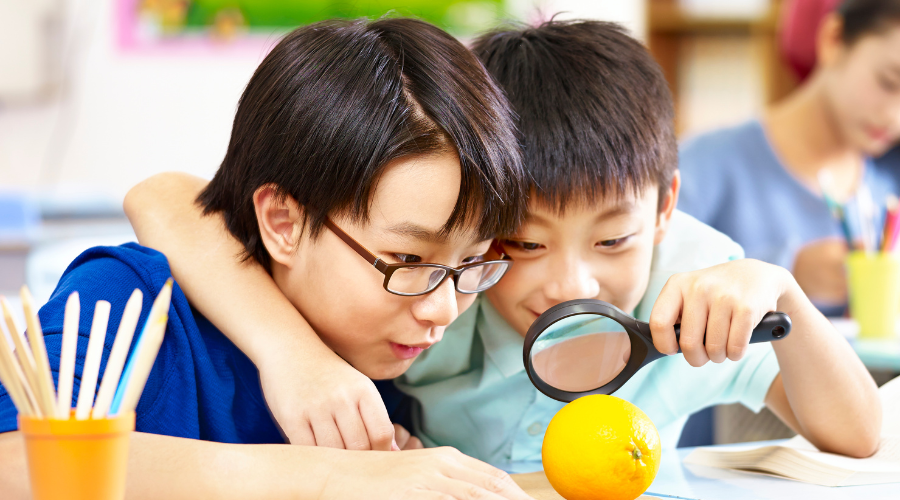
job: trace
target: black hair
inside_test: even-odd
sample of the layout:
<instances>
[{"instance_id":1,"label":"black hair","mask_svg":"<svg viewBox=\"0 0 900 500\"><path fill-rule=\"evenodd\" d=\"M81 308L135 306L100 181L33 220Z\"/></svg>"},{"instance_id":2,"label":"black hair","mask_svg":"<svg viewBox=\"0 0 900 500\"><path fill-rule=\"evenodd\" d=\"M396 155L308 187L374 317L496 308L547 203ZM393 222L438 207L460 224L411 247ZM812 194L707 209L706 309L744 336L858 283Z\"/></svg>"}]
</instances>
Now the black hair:
<instances>
[{"instance_id":1,"label":"black hair","mask_svg":"<svg viewBox=\"0 0 900 500\"><path fill-rule=\"evenodd\" d=\"M677 166L677 148L674 129L674 108L670 92L661 69L646 49L617 24L595 21L551 21L536 27L517 27L489 32L474 41L473 50L506 93L518 117L517 124L521 135L525 168L531 179L530 191L539 201L561 213L569 203L592 203L598 196L640 193L646 186L658 184L661 195L668 188Z\"/></svg>"},{"instance_id":2,"label":"black hair","mask_svg":"<svg viewBox=\"0 0 900 500\"><path fill-rule=\"evenodd\" d=\"M524 214L526 188L519 149L508 103L475 56L454 38L427 22L405 18L387 18L378 20L330 20L302 27L285 36L264 59L247 85L238 106L226 155L214 178L197 199L206 213L222 212L228 230L245 245L245 258L253 258L270 270L270 258L261 240L252 197L258 188L272 183L280 197L292 197L302 207L304 229L318 235L327 216L337 213L350 217L355 222L368 220L368 208L378 180L386 164L398 158L447 152L457 154L462 167L459 200L443 229L446 234L463 227L475 230L483 240L515 229Z\"/></svg>"},{"instance_id":3,"label":"black hair","mask_svg":"<svg viewBox=\"0 0 900 500\"><path fill-rule=\"evenodd\" d=\"M842 39L847 45L851 45L864 35L880 33L890 25L900 23L900 0L844 0L836 10L843 20L843 30Z\"/></svg>"}]
</instances>

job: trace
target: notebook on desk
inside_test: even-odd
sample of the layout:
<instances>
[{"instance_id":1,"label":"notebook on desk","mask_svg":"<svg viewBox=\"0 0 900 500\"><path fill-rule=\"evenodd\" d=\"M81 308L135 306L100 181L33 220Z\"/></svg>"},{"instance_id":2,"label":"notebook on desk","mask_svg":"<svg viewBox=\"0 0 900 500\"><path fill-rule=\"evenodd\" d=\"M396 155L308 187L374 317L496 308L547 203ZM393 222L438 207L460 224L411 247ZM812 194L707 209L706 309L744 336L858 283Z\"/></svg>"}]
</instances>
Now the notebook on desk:
<instances>
[{"instance_id":1,"label":"notebook on desk","mask_svg":"<svg viewBox=\"0 0 900 500\"><path fill-rule=\"evenodd\" d=\"M685 457L684 462L690 464L765 473L805 482L826 486L849 486L900 482L900 377L886 384L880 390L884 414L881 444L874 456L864 459L856 459L834 454L821 452L799 435L782 445L770 446L752 446L742 445L733 447L719 446L712 448L699 448Z\"/></svg>"}]
</instances>

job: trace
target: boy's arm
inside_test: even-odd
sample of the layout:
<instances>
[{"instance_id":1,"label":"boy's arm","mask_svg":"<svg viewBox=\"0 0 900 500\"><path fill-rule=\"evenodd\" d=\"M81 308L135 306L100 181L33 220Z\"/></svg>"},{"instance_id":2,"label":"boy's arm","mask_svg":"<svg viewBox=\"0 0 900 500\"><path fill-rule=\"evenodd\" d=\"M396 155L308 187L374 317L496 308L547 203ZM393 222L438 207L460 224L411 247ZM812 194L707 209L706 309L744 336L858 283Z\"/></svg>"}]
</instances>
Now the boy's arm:
<instances>
[{"instance_id":1,"label":"boy's arm","mask_svg":"<svg viewBox=\"0 0 900 500\"><path fill-rule=\"evenodd\" d=\"M702 270L672 276L658 297L650 318L654 344L661 353L673 353L680 347L690 365L700 366L709 361L740 360L747 348L752 330L768 311L786 312L792 319L792 331L785 339L773 342L781 373L772 384L766 398L766 404L788 425L822 450L857 457L871 456L879 444L882 413L876 385L858 357L825 317L815 308L786 269L750 259L743 259ZM676 344L673 325L680 320L681 326L680 343Z\"/></svg>"},{"instance_id":2,"label":"boy's arm","mask_svg":"<svg viewBox=\"0 0 900 500\"><path fill-rule=\"evenodd\" d=\"M350 366L325 345L257 261L240 262L238 256L244 248L228 232L220 215L204 217L195 200L207 181L185 174L165 173L152 177L136 186L127 194L124 207L140 243L166 254L173 275L192 304L242 350L258 367L267 404L292 444L327 446L337 448L391 450L393 441L393 429L381 398L372 381Z\"/></svg>"},{"instance_id":3,"label":"boy's arm","mask_svg":"<svg viewBox=\"0 0 900 500\"><path fill-rule=\"evenodd\" d=\"M877 451L882 423L882 412L876 384L850 345L812 304L792 279L791 284L796 288L779 300L779 309L791 317L794 325L790 335L773 345L779 363L781 374L774 380L766 398L766 405L789 426L822 450L863 458Z\"/></svg>"},{"instance_id":4,"label":"boy's arm","mask_svg":"<svg viewBox=\"0 0 900 500\"><path fill-rule=\"evenodd\" d=\"M525 500L530 498L503 472L449 448L394 453L386 452L376 453L301 446L224 444L134 432L131 438L125 499L130 500L215 498L220 500L255 498L314 498L322 500L357 498L384 500L396 498L445 498L452 499ZM25 500L30 499L24 441L19 432L0 434L0 488L4 500Z\"/></svg>"}]
</instances>

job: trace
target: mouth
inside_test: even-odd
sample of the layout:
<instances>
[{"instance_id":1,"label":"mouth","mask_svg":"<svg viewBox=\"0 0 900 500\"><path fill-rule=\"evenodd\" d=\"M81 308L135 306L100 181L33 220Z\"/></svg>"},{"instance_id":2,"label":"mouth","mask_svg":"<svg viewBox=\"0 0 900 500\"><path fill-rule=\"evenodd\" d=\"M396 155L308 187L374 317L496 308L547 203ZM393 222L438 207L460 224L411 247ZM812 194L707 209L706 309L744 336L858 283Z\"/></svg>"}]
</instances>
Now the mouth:
<instances>
[{"instance_id":1,"label":"mouth","mask_svg":"<svg viewBox=\"0 0 900 500\"><path fill-rule=\"evenodd\" d=\"M432 344L406 345L393 342L390 342L391 348L394 355L399 359L404 360L413 359L426 349L430 347Z\"/></svg>"},{"instance_id":2,"label":"mouth","mask_svg":"<svg viewBox=\"0 0 900 500\"><path fill-rule=\"evenodd\" d=\"M888 140L889 136L889 131L887 128L877 127L867 127L866 130L869 136L874 140L880 142L884 142Z\"/></svg>"}]
</instances>

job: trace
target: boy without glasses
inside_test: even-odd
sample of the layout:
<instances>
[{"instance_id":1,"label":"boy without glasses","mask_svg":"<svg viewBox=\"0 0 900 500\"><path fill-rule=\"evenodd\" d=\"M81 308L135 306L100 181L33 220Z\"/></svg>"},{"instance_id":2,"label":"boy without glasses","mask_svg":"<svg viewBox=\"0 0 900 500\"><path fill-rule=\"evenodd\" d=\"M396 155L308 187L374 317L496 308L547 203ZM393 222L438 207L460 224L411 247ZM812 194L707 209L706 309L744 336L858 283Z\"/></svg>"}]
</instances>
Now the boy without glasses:
<instances>
[{"instance_id":1,"label":"boy without glasses","mask_svg":"<svg viewBox=\"0 0 900 500\"><path fill-rule=\"evenodd\" d=\"M667 354L677 351L673 325L682 323L680 346L685 355L662 359L636 375L615 394L639 405L659 427L665 446L674 447L688 414L715 403L741 402L755 411L766 405L784 422L824 450L864 457L875 451L880 429L880 407L875 384L851 349L811 304L785 269L742 258L743 250L730 239L675 209L679 190L672 101L660 70L645 49L614 24L595 22L550 22L539 27L497 31L478 38L473 49L506 92L517 114L526 167L531 182L527 221L499 242L514 263L506 275L448 328L442 341L421 355L396 385L418 401L413 416L416 432L428 446L449 445L511 472L539 469L543 429L562 405L536 392L522 366L523 337L534 319L553 305L570 299L601 298L650 323L656 348ZM751 330L767 311L786 311L794 322L793 334L780 342L747 347ZM232 268L235 275L251 280L249 272ZM296 390L285 384L282 394Z\"/></svg>"},{"instance_id":2,"label":"boy without glasses","mask_svg":"<svg viewBox=\"0 0 900 500\"><path fill-rule=\"evenodd\" d=\"M512 472L539 468L544 428L563 404L538 393L527 378L522 361L523 336L539 314L567 299L602 299L650 323L655 346L665 354L677 350L673 324L681 322L680 346L685 355L661 359L636 374L615 394L640 406L659 428L664 447L674 447L689 414L713 404L740 402L757 412L764 404L792 428L824 450L864 457L875 451L880 425L879 403L873 381L848 344L814 308L785 269L743 258L742 249L727 237L675 209L679 186L672 102L662 73L645 49L615 25L597 22L550 22L539 27L491 32L479 38L472 48L510 98L522 137L525 165L532 182L526 223L499 241L514 263L504 278L449 327L442 342L425 353L396 384L416 399L415 432L427 446L448 445ZM748 346L750 332L767 311L786 311L793 320L793 333L781 342Z\"/></svg>"}]
</instances>

